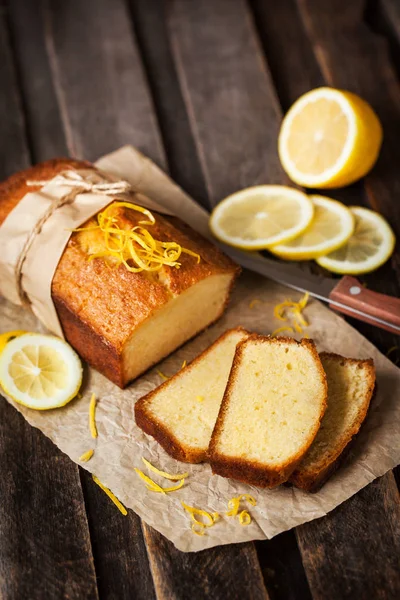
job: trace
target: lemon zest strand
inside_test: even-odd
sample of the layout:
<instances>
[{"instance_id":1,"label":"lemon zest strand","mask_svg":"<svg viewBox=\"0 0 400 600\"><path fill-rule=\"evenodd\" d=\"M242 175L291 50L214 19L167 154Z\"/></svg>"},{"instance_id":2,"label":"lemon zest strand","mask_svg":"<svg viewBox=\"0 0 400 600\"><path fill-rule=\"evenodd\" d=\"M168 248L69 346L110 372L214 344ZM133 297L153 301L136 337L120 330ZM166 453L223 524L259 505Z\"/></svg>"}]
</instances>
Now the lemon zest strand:
<instances>
[{"instance_id":1,"label":"lemon zest strand","mask_svg":"<svg viewBox=\"0 0 400 600\"><path fill-rule=\"evenodd\" d=\"M254 497L249 494L241 494L239 497L240 500L244 499L245 500L250 504L253 506L257 506L257 502Z\"/></svg>"},{"instance_id":2,"label":"lemon zest strand","mask_svg":"<svg viewBox=\"0 0 400 600\"><path fill-rule=\"evenodd\" d=\"M187 362L188 361L184 360L181 367L181 370L185 368L187 364Z\"/></svg>"},{"instance_id":3,"label":"lemon zest strand","mask_svg":"<svg viewBox=\"0 0 400 600\"><path fill-rule=\"evenodd\" d=\"M284 326L274 330L270 335L273 337L285 331L289 332L294 333L294 331L293 327L288 326Z\"/></svg>"},{"instance_id":4,"label":"lemon zest strand","mask_svg":"<svg viewBox=\"0 0 400 600\"><path fill-rule=\"evenodd\" d=\"M242 526L245 526L250 525L250 524L252 520L250 515L248 511L246 510L244 510L240 512L239 517L239 521Z\"/></svg>"},{"instance_id":5,"label":"lemon zest strand","mask_svg":"<svg viewBox=\"0 0 400 600\"><path fill-rule=\"evenodd\" d=\"M90 254L88 258L89 261L99 258L111 258L115 260L117 266L123 265L129 271L135 273L143 271L159 271L165 266L180 268L181 264L178 260L183 253L196 258L198 264L202 258L195 252L183 247L176 242L165 242L155 239L143 225L151 226L155 224L155 218L150 211L135 204L120 201L112 203L97 215L97 225L79 228L72 231L91 231L98 228L103 234L106 250ZM115 209L121 207L127 208L144 214L149 220L140 220L138 225L128 229L123 229L119 226L117 216L112 214ZM133 263L133 266L129 262Z\"/></svg>"},{"instance_id":6,"label":"lemon zest strand","mask_svg":"<svg viewBox=\"0 0 400 600\"><path fill-rule=\"evenodd\" d=\"M145 465L152 471L161 476L169 480L176 481L178 481L187 477L188 477L189 473L187 472L180 474L170 474L164 471L160 470L153 465L146 459L142 456L142 460Z\"/></svg>"},{"instance_id":7,"label":"lemon zest strand","mask_svg":"<svg viewBox=\"0 0 400 600\"><path fill-rule=\"evenodd\" d=\"M92 457L94 453L94 451L92 448L81 455L78 460L82 462L86 462L90 460Z\"/></svg>"},{"instance_id":8,"label":"lemon zest strand","mask_svg":"<svg viewBox=\"0 0 400 600\"><path fill-rule=\"evenodd\" d=\"M196 534L196 535L203 536L205 535L205 526L201 524L198 522L194 523L192 523L191 528L192 532Z\"/></svg>"},{"instance_id":9,"label":"lemon zest strand","mask_svg":"<svg viewBox=\"0 0 400 600\"><path fill-rule=\"evenodd\" d=\"M220 518L220 514L217 512L213 512L215 513L211 513L211 515L213 519L214 523L218 521Z\"/></svg>"},{"instance_id":10,"label":"lemon zest strand","mask_svg":"<svg viewBox=\"0 0 400 600\"><path fill-rule=\"evenodd\" d=\"M190 515L193 521L198 524L204 527L210 527L214 524L214 520L211 514L204 510L195 508L188 505L182 501L181 503L183 507ZM210 523L204 523L196 518L196 515L198 515L208 519Z\"/></svg>"},{"instance_id":11,"label":"lemon zest strand","mask_svg":"<svg viewBox=\"0 0 400 600\"><path fill-rule=\"evenodd\" d=\"M159 370L157 370L157 374L164 379L164 381L168 380L170 378L164 374L164 373Z\"/></svg>"},{"instance_id":12,"label":"lemon zest strand","mask_svg":"<svg viewBox=\"0 0 400 600\"><path fill-rule=\"evenodd\" d=\"M89 423L90 431L92 438L96 438L99 436L98 435L95 418L96 402L96 397L94 393L93 392L90 400L89 413Z\"/></svg>"},{"instance_id":13,"label":"lemon zest strand","mask_svg":"<svg viewBox=\"0 0 400 600\"><path fill-rule=\"evenodd\" d=\"M107 495L117 507L124 516L128 515L127 514L127 510L125 507L111 491L110 489L103 485L97 477L93 473L92 477L94 481Z\"/></svg>"},{"instance_id":14,"label":"lemon zest strand","mask_svg":"<svg viewBox=\"0 0 400 600\"><path fill-rule=\"evenodd\" d=\"M226 516L237 516L239 510L240 502L240 497L234 497L228 501L228 508L230 509L227 513L226 511Z\"/></svg>"},{"instance_id":15,"label":"lemon zest strand","mask_svg":"<svg viewBox=\"0 0 400 600\"><path fill-rule=\"evenodd\" d=\"M396 352L396 351L400 349L399 346L395 345L394 345L387 351L386 356L389 357L390 357L390 355Z\"/></svg>"},{"instance_id":16,"label":"lemon zest strand","mask_svg":"<svg viewBox=\"0 0 400 600\"><path fill-rule=\"evenodd\" d=\"M144 472L137 468L134 468L135 471L141 479L143 479L150 488L152 488L152 491L156 491L164 494L166 493L162 487L160 486L149 477L143 473Z\"/></svg>"}]
</instances>

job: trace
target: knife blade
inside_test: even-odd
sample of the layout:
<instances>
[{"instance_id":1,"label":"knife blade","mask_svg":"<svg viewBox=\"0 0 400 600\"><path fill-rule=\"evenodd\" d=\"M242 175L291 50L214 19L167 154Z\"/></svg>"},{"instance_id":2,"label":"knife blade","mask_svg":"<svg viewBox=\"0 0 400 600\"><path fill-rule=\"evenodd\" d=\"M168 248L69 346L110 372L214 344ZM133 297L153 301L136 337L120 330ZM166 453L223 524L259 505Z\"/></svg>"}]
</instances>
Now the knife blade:
<instances>
[{"instance_id":1,"label":"knife blade","mask_svg":"<svg viewBox=\"0 0 400 600\"><path fill-rule=\"evenodd\" d=\"M313 274L301 268L295 264L280 262L266 257L258 252L247 252L221 244L225 253L242 266L298 291L307 292L312 296L334 307L339 311L400 335L400 303L398 299L371 292L368 296L377 296L376 300L382 303L384 299L389 299L392 304L391 308L393 318L389 320L372 313L380 311L366 311L332 297L334 291L345 278L339 280ZM359 285L350 286L347 295L359 295L362 291L362 287L357 280L353 280ZM347 298L342 293L340 297Z\"/></svg>"}]
</instances>

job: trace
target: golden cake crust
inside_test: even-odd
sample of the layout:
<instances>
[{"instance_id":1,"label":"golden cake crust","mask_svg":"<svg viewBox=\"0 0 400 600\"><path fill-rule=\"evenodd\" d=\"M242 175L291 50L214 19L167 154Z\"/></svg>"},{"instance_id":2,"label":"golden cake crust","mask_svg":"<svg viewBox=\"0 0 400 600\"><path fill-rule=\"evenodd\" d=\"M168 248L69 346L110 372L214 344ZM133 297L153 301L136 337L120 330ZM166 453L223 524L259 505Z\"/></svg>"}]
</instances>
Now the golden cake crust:
<instances>
[{"instance_id":1,"label":"golden cake crust","mask_svg":"<svg viewBox=\"0 0 400 600\"><path fill-rule=\"evenodd\" d=\"M234 279L241 270L217 248L177 218L163 216L154 212L157 221L151 228L152 235L158 239L176 242L201 256L199 265L193 256L182 254L180 258L181 265L180 269L165 267L158 273L131 273L123 266L111 269L101 257L88 262L88 250L97 244L96 234L85 232L76 232L72 234L58 265L52 283L52 297L67 341L93 366L122 388L125 384L121 356L123 346L136 328L170 300L204 278L221 273L232 273ZM63 170L95 168L90 163L71 159L55 159L37 165L10 177L0 185L0 225L9 213L26 194L39 188L25 185L28 180L44 180L51 179ZM127 227L135 226L144 216L129 209L118 209L120 218ZM89 219L84 225L94 224L94 219Z\"/></svg>"}]
</instances>

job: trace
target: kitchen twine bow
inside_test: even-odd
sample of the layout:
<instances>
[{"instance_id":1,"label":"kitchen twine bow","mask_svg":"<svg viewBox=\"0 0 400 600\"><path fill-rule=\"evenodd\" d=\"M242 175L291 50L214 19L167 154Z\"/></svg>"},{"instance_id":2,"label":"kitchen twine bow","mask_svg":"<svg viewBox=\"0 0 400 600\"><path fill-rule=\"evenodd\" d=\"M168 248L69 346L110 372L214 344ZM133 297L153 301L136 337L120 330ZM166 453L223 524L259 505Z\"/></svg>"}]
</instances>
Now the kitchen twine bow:
<instances>
[{"instance_id":1,"label":"kitchen twine bow","mask_svg":"<svg viewBox=\"0 0 400 600\"><path fill-rule=\"evenodd\" d=\"M25 182L29 186L44 186L51 182L70 188L70 191L65 195L51 203L49 207L37 222L27 238L22 249L15 267L15 273L18 293L20 301L24 305L29 305L22 287L22 267L28 253L35 238L40 232L44 224L58 208L75 201L76 195L84 193L95 193L108 196L115 198L131 190L131 186L126 180L92 182L84 178L80 173L70 170L66 170L57 175L55 178L47 180L32 180Z\"/></svg>"}]
</instances>

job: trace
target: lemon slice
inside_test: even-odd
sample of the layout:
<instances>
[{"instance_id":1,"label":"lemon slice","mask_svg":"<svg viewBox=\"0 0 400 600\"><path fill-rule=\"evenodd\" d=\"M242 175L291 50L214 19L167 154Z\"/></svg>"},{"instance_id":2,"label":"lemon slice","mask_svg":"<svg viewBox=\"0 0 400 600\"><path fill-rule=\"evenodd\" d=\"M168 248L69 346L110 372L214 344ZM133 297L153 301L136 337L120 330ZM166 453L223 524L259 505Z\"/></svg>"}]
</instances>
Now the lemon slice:
<instances>
[{"instance_id":1,"label":"lemon slice","mask_svg":"<svg viewBox=\"0 0 400 600\"><path fill-rule=\"evenodd\" d=\"M355 219L351 211L340 202L321 196L309 196L314 206L314 216L312 221L308 228L301 234L289 242L271 247L270 251L275 254L284 259L295 260L307 260L322 256L339 248L350 238L354 230L355 224Z\"/></svg>"},{"instance_id":2,"label":"lemon slice","mask_svg":"<svg viewBox=\"0 0 400 600\"><path fill-rule=\"evenodd\" d=\"M278 143L279 156L283 167L294 182L309 187L329 188L345 186L364 176L373 166L378 156L382 141L382 127L377 116L369 104L355 94L331 88L321 87L306 93L295 102L286 115L281 126Z\"/></svg>"},{"instance_id":3,"label":"lemon slice","mask_svg":"<svg viewBox=\"0 0 400 600\"><path fill-rule=\"evenodd\" d=\"M312 202L304 193L289 187L276 185L263 185L244 189L228 197L218 204L211 214L210 221L210 227L214 235L220 240L230 245L247 250L257 250L267 248L272 245L288 241L302 233L311 222L314 210Z\"/></svg>"},{"instance_id":4,"label":"lemon slice","mask_svg":"<svg viewBox=\"0 0 400 600\"><path fill-rule=\"evenodd\" d=\"M56 337L28 333L14 339L8 343L0 356L0 383L5 393L17 402L27 407L39 410L53 409L64 405L77 395L82 379L82 367L79 357L67 343Z\"/></svg>"},{"instance_id":5,"label":"lemon slice","mask_svg":"<svg viewBox=\"0 0 400 600\"><path fill-rule=\"evenodd\" d=\"M379 214L371 210L360 207L351 207L350 209L355 217L355 228L354 232L345 245L331 253L317 259L317 263L330 271L341 274L360 274L369 272L376 269L388 260L394 250L395 242L395 237L393 232L386 220Z\"/></svg>"},{"instance_id":6,"label":"lemon slice","mask_svg":"<svg viewBox=\"0 0 400 600\"><path fill-rule=\"evenodd\" d=\"M9 341L16 337L18 337L28 332L21 330L15 330L13 331L5 332L1 334L0 335L0 353L1 353Z\"/></svg>"}]
</instances>

